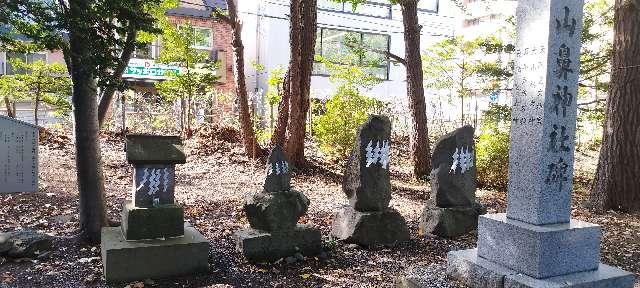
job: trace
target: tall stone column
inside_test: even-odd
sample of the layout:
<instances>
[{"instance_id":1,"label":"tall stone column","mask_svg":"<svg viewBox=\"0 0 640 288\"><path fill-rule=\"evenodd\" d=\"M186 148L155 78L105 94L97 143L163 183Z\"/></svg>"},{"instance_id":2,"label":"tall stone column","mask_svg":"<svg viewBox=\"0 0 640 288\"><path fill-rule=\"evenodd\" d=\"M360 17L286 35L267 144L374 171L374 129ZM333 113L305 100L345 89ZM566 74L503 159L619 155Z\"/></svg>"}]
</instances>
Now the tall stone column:
<instances>
[{"instance_id":1,"label":"tall stone column","mask_svg":"<svg viewBox=\"0 0 640 288\"><path fill-rule=\"evenodd\" d=\"M583 0L520 0L517 9L517 35L514 91L513 96L507 213L480 216L478 226L478 249L450 252L448 256L448 273L474 287L633 287L634 278L632 274L600 263L600 251L601 229L598 225L570 219L577 104L576 104L579 72L581 40Z\"/></svg>"}]
</instances>

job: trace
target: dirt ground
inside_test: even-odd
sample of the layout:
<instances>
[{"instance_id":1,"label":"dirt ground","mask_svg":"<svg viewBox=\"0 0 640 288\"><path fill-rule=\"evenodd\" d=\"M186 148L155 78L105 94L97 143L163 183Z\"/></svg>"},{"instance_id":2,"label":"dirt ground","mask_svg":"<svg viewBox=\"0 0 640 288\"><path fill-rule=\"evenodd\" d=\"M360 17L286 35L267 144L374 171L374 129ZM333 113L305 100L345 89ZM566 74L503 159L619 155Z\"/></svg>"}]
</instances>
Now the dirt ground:
<instances>
[{"instance_id":1,"label":"dirt ground","mask_svg":"<svg viewBox=\"0 0 640 288\"><path fill-rule=\"evenodd\" d=\"M78 241L78 197L76 187L73 148L70 140L63 137L40 147L40 193L28 194L0 194L0 232L18 229L32 229L55 236L53 252L43 259L0 259L0 287L253 287L391 287L395 277L410 266L418 264L434 265L434 287L462 287L447 280L442 268L448 251L475 247L476 237L473 233L455 240L417 235L418 218L429 191L428 185L411 179L407 148L403 140L393 143L391 162L393 198L390 204L405 217L412 232L411 240L396 247L369 250L335 241L328 236L333 213L348 202L340 187L341 164L322 161L311 142L307 150L311 158L309 168L296 172L291 184L294 188L305 193L312 200L308 214L300 221L319 228L323 235L326 258L308 258L301 262L287 264L283 261L268 265L248 264L235 249L235 244L232 238L234 231L248 224L242 209L244 194L261 189L265 164L248 160L242 153L242 148L236 143L215 139L188 140L186 144L187 164L177 166L176 200L185 206L185 218L210 240L210 274L172 279L154 279L141 282L106 285L101 270L100 247L87 246ZM588 182L595 168L595 152L578 153L573 213L575 218L599 224L603 226L602 261L640 275L640 216L613 212L595 216L584 207ZM102 145L108 215L115 222L119 221L121 202L129 197L132 170L125 160L123 140L114 136L104 136L101 141ZM479 201L487 206L489 213L504 212L506 207L506 193L498 191L478 190Z\"/></svg>"}]
</instances>

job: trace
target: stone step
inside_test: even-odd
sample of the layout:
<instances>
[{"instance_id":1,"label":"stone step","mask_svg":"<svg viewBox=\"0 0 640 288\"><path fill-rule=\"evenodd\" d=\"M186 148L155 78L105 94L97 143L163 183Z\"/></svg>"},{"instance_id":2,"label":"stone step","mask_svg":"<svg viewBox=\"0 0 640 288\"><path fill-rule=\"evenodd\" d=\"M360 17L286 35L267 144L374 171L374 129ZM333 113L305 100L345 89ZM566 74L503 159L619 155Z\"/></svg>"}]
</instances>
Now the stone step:
<instances>
[{"instance_id":1,"label":"stone step","mask_svg":"<svg viewBox=\"0 0 640 288\"><path fill-rule=\"evenodd\" d=\"M106 227L102 229L101 237L101 248L104 277L109 282L129 282L139 280L165 278L206 272L210 269L208 264L209 248L209 242L194 228L185 223L184 237L180 237L163 240L131 241L124 240L120 227Z\"/></svg>"},{"instance_id":2,"label":"stone step","mask_svg":"<svg viewBox=\"0 0 640 288\"><path fill-rule=\"evenodd\" d=\"M465 284L473 288L593 288L633 288L634 284L634 275L630 273L617 268L600 263L597 268L593 270L546 278L542 279L538 279L528 276L506 267L487 260L478 256L477 248L467 250L453 251L448 253L448 259L447 274L452 278L461 281Z\"/></svg>"}]
</instances>

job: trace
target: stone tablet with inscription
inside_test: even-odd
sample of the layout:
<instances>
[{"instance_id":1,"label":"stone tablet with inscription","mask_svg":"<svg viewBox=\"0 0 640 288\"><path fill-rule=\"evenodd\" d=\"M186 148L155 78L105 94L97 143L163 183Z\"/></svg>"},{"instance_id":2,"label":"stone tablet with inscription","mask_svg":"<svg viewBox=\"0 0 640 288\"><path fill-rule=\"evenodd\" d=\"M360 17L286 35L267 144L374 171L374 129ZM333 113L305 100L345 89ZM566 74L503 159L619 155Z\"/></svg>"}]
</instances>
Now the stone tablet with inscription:
<instances>
[{"instance_id":1,"label":"stone tablet with inscription","mask_svg":"<svg viewBox=\"0 0 640 288\"><path fill-rule=\"evenodd\" d=\"M15 192L37 192L38 188L38 127L28 123L4 116L0 115L0 193Z\"/></svg>"},{"instance_id":2,"label":"stone tablet with inscription","mask_svg":"<svg viewBox=\"0 0 640 288\"><path fill-rule=\"evenodd\" d=\"M366 123L360 127L357 135L353 150L346 165L343 184L343 190L356 210L361 211L381 211L387 208L390 202L391 196L389 165L389 160L391 125L390 121L387 116L371 115Z\"/></svg>"},{"instance_id":3,"label":"stone tablet with inscription","mask_svg":"<svg viewBox=\"0 0 640 288\"><path fill-rule=\"evenodd\" d=\"M576 120L576 103L584 0L519 0L517 11L517 33L514 95L513 96L507 213L483 215L478 218L478 249L453 251L448 254L447 274L474 287L602 287L633 288L634 277L631 273L600 263L600 246L602 234L601 226L570 218Z\"/></svg>"},{"instance_id":4,"label":"stone tablet with inscription","mask_svg":"<svg viewBox=\"0 0 640 288\"><path fill-rule=\"evenodd\" d=\"M569 222L570 217L577 107L576 103L578 79L580 68L579 52L581 47L580 31L582 31L582 1L519 1L517 13L518 19L512 114L507 217L536 225L562 223Z\"/></svg>"}]
</instances>

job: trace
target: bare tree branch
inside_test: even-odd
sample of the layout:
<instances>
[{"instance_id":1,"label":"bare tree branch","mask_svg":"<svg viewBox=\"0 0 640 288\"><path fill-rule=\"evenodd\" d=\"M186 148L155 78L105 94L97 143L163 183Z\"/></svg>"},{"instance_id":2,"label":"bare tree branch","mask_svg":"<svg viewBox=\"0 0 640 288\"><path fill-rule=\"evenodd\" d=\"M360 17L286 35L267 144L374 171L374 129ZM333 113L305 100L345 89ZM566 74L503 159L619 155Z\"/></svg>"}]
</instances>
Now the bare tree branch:
<instances>
[{"instance_id":1,"label":"bare tree branch","mask_svg":"<svg viewBox=\"0 0 640 288\"><path fill-rule=\"evenodd\" d=\"M595 99L595 100L587 102L582 103L578 103L577 106L582 106L589 105L605 101L607 99Z\"/></svg>"},{"instance_id":2,"label":"bare tree branch","mask_svg":"<svg viewBox=\"0 0 640 288\"><path fill-rule=\"evenodd\" d=\"M353 49L362 49L371 52L380 54L391 60L399 63L406 66L406 62L407 63L405 59L397 55L385 50L382 50L364 46L362 45L358 45L350 43L348 43L345 45Z\"/></svg>"}]
</instances>

